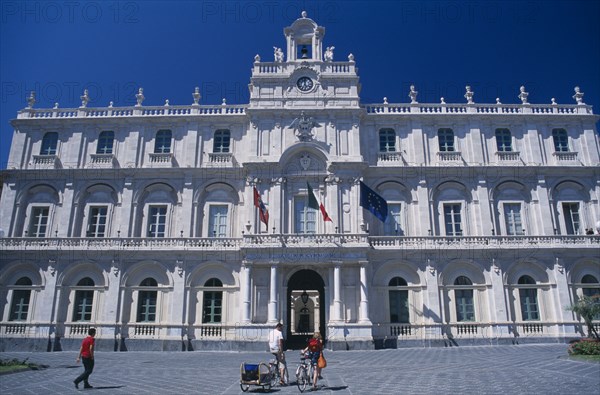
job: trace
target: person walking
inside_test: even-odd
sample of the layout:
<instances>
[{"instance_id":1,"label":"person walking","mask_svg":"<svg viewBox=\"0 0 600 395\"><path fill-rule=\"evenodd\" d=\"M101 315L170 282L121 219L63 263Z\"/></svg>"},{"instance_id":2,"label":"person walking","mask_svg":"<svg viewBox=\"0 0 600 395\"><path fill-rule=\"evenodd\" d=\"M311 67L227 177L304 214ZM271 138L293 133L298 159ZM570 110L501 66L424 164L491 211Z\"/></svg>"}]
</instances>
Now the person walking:
<instances>
[{"instance_id":1,"label":"person walking","mask_svg":"<svg viewBox=\"0 0 600 395\"><path fill-rule=\"evenodd\" d=\"M94 365L94 349L96 329L91 327L88 331L88 335L82 342L80 349L79 354L76 361L78 364L81 359L85 370L83 373L74 380L74 383L77 390L79 387L79 383L83 381L84 383L84 388L94 388L89 383L88 379L93 371Z\"/></svg>"},{"instance_id":2,"label":"person walking","mask_svg":"<svg viewBox=\"0 0 600 395\"><path fill-rule=\"evenodd\" d=\"M309 341L307 347L303 350L303 354L307 354L314 368L313 386L313 390L317 390L318 379L321 378L321 369L318 365L318 361L322 351L323 347L323 341L319 331L317 331Z\"/></svg>"},{"instance_id":3,"label":"person walking","mask_svg":"<svg viewBox=\"0 0 600 395\"><path fill-rule=\"evenodd\" d=\"M280 385L286 386L285 379L285 360L282 331L283 325L282 323L278 323L275 327L269 334L269 347L270 351L275 357L277 361L280 374Z\"/></svg>"}]
</instances>

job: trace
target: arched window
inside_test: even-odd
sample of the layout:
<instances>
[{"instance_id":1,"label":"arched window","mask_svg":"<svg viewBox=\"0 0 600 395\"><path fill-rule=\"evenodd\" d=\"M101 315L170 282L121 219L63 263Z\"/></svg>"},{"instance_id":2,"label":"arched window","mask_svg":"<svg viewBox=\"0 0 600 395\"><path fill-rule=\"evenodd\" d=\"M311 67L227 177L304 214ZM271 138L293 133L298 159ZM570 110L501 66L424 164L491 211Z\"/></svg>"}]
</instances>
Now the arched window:
<instances>
[{"instance_id":1,"label":"arched window","mask_svg":"<svg viewBox=\"0 0 600 395\"><path fill-rule=\"evenodd\" d=\"M513 152L512 145L512 139L511 132L507 129L496 129L495 134L497 149L498 152Z\"/></svg>"},{"instance_id":2,"label":"arched window","mask_svg":"<svg viewBox=\"0 0 600 395\"><path fill-rule=\"evenodd\" d=\"M219 290L205 290L203 293L203 314L202 323L220 323L222 320L222 307L223 291ZM216 278L211 278L204 283L204 287L208 288L210 287L219 288L223 286L222 282Z\"/></svg>"},{"instance_id":3,"label":"arched window","mask_svg":"<svg viewBox=\"0 0 600 395\"><path fill-rule=\"evenodd\" d=\"M58 132L47 132L43 137L41 146L40 155L57 155Z\"/></svg>"},{"instance_id":4,"label":"arched window","mask_svg":"<svg viewBox=\"0 0 600 395\"><path fill-rule=\"evenodd\" d=\"M454 139L454 134L452 129L447 128L443 128L438 130L438 134L439 150L441 152L455 152Z\"/></svg>"},{"instance_id":5,"label":"arched window","mask_svg":"<svg viewBox=\"0 0 600 395\"><path fill-rule=\"evenodd\" d=\"M144 287L139 292L138 299L137 322L156 322L156 317L157 295L157 290L151 289L158 286L157 281L153 278L149 277L140 282L140 287Z\"/></svg>"},{"instance_id":6,"label":"arched window","mask_svg":"<svg viewBox=\"0 0 600 395\"><path fill-rule=\"evenodd\" d=\"M521 309L522 321L536 321L540 319L538 302L537 297L537 288L532 287L524 288L524 287L519 289L519 294ZM534 279L527 275L522 275L518 280L518 285L535 285L536 283Z\"/></svg>"},{"instance_id":7,"label":"arched window","mask_svg":"<svg viewBox=\"0 0 600 395\"><path fill-rule=\"evenodd\" d=\"M554 145L554 147L556 152L569 152L568 139L567 133L566 130L562 129L553 129L552 134Z\"/></svg>"},{"instance_id":8,"label":"arched window","mask_svg":"<svg viewBox=\"0 0 600 395\"><path fill-rule=\"evenodd\" d=\"M91 321L93 304L94 294L94 289L79 289L75 291L75 302L73 312L73 322L78 322L83 321L87 322ZM77 287L94 287L95 283L90 277L84 277L77 283Z\"/></svg>"},{"instance_id":9,"label":"arched window","mask_svg":"<svg viewBox=\"0 0 600 395\"><path fill-rule=\"evenodd\" d=\"M102 131L99 136L98 141L97 147L96 154L113 154L114 132L112 131Z\"/></svg>"},{"instance_id":10,"label":"arched window","mask_svg":"<svg viewBox=\"0 0 600 395\"><path fill-rule=\"evenodd\" d=\"M454 290L457 319L458 322L465 322L463 321L471 322L475 321L475 315L473 289L455 288ZM458 287L472 287L473 284L469 277L463 276L459 276L454 280L454 285Z\"/></svg>"},{"instance_id":11,"label":"arched window","mask_svg":"<svg viewBox=\"0 0 600 395\"><path fill-rule=\"evenodd\" d=\"M172 134L171 130L160 130L156 133L155 140L154 153L171 153L171 146Z\"/></svg>"},{"instance_id":12,"label":"arched window","mask_svg":"<svg viewBox=\"0 0 600 395\"><path fill-rule=\"evenodd\" d=\"M600 295L600 285L598 279L592 275L588 274L584 275L581 281L582 284L589 284L593 287L584 287L582 290L584 296L592 297L598 295Z\"/></svg>"},{"instance_id":13,"label":"arched window","mask_svg":"<svg viewBox=\"0 0 600 395\"><path fill-rule=\"evenodd\" d=\"M379 152L396 152L396 132L392 129L380 129L379 134Z\"/></svg>"},{"instance_id":14,"label":"arched window","mask_svg":"<svg viewBox=\"0 0 600 395\"><path fill-rule=\"evenodd\" d=\"M389 301L390 323L409 323L410 321L408 303L408 289L392 289L399 287L405 287L408 285L405 279L401 277L394 277L389 282L388 286L390 287L389 292Z\"/></svg>"},{"instance_id":15,"label":"arched window","mask_svg":"<svg viewBox=\"0 0 600 395\"><path fill-rule=\"evenodd\" d=\"M27 319L30 301L31 293L31 289L23 289L23 288L32 286L32 282L30 278L26 277L21 277L16 281L12 296L11 308L10 310L9 321L26 321Z\"/></svg>"},{"instance_id":16,"label":"arched window","mask_svg":"<svg viewBox=\"0 0 600 395\"><path fill-rule=\"evenodd\" d=\"M213 153L230 153L230 131L226 129L221 130L217 130L214 135L213 146Z\"/></svg>"}]
</instances>

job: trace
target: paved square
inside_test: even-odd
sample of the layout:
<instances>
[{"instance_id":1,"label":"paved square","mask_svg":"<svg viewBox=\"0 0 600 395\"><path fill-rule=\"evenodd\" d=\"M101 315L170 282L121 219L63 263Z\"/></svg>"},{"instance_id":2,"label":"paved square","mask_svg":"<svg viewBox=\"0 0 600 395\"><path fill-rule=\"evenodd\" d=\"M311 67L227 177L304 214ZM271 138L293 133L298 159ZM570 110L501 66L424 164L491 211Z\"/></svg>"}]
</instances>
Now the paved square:
<instances>
[{"instance_id":1,"label":"paved square","mask_svg":"<svg viewBox=\"0 0 600 395\"><path fill-rule=\"evenodd\" d=\"M327 394L581 394L600 394L600 364L567 359L566 344L520 345L516 346L443 348L420 348L366 351L325 351L329 366L323 373L322 388L317 392ZM92 394L241 394L239 369L241 362L256 362L269 360L269 353L205 352L96 352L96 368L89 382L96 387L90 390L78 390ZM3 395L18 394L60 394L77 393L72 381L83 369L75 363L76 352L40 353L20 353L10 352L1 354L2 359L19 358L50 366L46 369L0 376L0 391ZM299 359L299 351L287 351L289 371L294 371ZM276 394L295 394L300 393L295 385L284 387L275 387L270 392ZM260 387L251 387L249 393L261 393Z\"/></svg>"}]
</instances>

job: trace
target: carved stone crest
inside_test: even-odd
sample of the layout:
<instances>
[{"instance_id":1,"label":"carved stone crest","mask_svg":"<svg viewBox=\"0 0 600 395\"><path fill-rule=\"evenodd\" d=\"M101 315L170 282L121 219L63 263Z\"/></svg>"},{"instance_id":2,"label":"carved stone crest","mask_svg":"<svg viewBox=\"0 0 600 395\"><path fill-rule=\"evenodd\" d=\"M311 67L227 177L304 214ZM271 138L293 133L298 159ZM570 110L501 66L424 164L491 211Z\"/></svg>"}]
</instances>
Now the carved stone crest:
<instances>
[{"instance_id":1,"label":"carved stone crest","mask_svg":"<svg viewBox=\"0 0 600 395\"><path fill-rule=\"evenodd\" d=\"M300 164L302 169L306 171L307 170L309 169L311 161L311 159L309 155L305 153L302 156L300 159Z\"/></svg>"},{"instance_id":2,"label":"carved stone crest","mask_svg":"<svg viewBox=\"0 0 600 395\"><path fill-rule=\"evenodd\" d=\"M294 120L289 126L289 128L292 128L295 132L300 141L309 141L313 139L314 134L312 129L321 125L314 121L314 118L306 116L303 110L299 117Z\"/></svg>"}]
</instances>

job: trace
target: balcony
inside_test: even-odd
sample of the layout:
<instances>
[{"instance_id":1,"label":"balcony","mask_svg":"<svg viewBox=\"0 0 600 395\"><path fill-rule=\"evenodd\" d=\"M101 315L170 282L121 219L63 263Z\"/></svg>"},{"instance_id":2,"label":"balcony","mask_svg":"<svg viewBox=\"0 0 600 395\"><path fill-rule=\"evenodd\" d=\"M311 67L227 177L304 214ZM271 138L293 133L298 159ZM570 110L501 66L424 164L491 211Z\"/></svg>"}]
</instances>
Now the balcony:
<instances>
[{"instance_id":1,"label":"balcony","mask_svg":"<svg viewBox=\"0 0 600 395\"><path fill-rule=\"evenodd\" d=\"M565 152L557 151L552 153L556 165L578 165L582 164L578 161L578 153L576 152Z\"/></svg>"},{"instance_id":2,"label":"balcony","mask_svg":"<svg viewBox=\"0 0 600 395\"><path fill-rule=\"evenodd\" d=\"M235 158L232 153L208 153L208 161L206 164L207 167L235 167L236 163Z\"/></svg>"},{"instance_id":3,"label":"balcony","mask_svg":"<svg viewBox=\"0 0 600 395\"><path fill-rule=\"evenodd\" d=\"M89 168L111 168L115 167L115 158L113 154L90 154L90 161L87 166Z\"/></svg>"},{"instance_id":4,"label":"balcony","mask_svg":"<svg viewBox=\"0 0 600 395\"><path fill-rule=\"evenodd\" d=\"M33 159L32 163L35 169L55 169L60 168L60 162L57 155L33 155Z\"/></svg>"},{"instance_id":5,"label":"balcony","mask_svg":"<svg viewBox=\"0 0 600 395\"><path fill-rule=\"evenodd\" d=\"M441 151L437 152L438 160L439 161L441 165L454 164L463 164L462 155L460 151Z\"/></svg>"},{"instance_id":6,"label":"balcony","mask_svg":"<svg viewBox=\"0 0 600 395\"><path fill-rule=\"evenodd\" d=\"M499 163L516 162L520 162L520 152L514 151L498 151L496 152L497 162Z\"/></svg>"},{"instance_id":7,"label":"balcony","mask_svg":"<svg viewBox=\"0 0 600 395\"><path fill-rule=\"evenodd\" d=\"M149 153L149 157L150 167L157 168L169 168L173 166L173 153Z\"/></svg>"},{"instance_id":8,"label":"balcony","mask_svg":"<svg viewBox=\"0 0 600 395\"><path fill-rule=\"evenodd\" d=\"M401 166L406 164L400 152L379 152L378 155L378 159L377 166Z\"/></svg>"},{"instance_id":9,"label":"balcony","mask_svg":"<svg viewBox=\"0 0 600 395\"><path fill-rule=\"evenodd\" d=\"M95 250L110 251L124 250L139 251L218 251L248 249L288 248L372 248L376 250L398 250L457 249L527 249L554 248L563 249L600 248L600 235L563 235L541 236L458 236L454 237L434 236L370 236L361 232L360 234L247 234L240 238L69 238L36 238L32 237L12 238L0 238L0 251L34 251L38 250L59 251Z\"/></svg>"}]
</instances>

